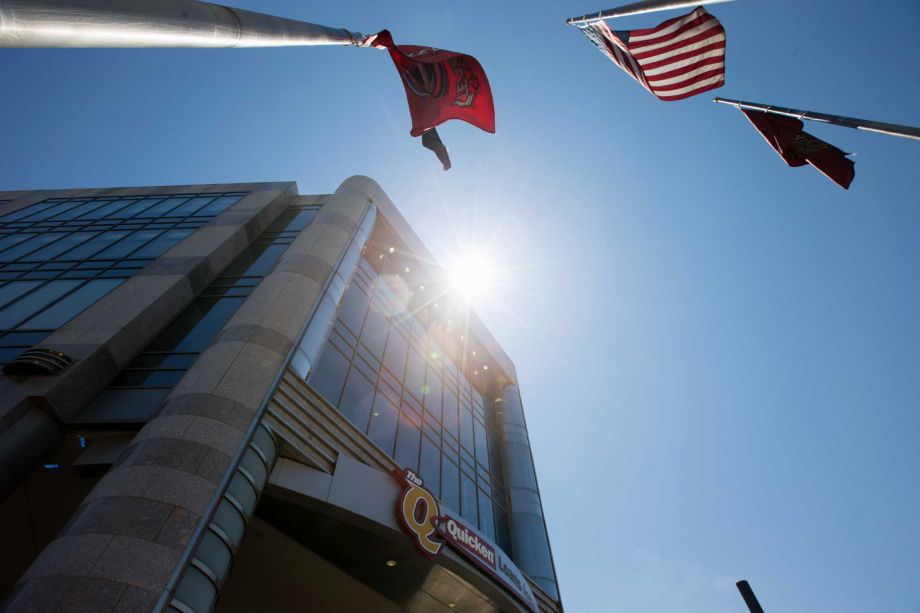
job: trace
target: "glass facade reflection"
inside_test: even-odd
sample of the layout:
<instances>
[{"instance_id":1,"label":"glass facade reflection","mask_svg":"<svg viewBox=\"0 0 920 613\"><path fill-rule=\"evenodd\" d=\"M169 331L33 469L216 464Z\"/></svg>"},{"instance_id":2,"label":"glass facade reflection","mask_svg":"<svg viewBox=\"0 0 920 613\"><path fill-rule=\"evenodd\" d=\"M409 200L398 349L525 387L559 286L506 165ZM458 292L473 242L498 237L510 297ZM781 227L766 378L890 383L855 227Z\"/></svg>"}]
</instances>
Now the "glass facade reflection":
<instances>
[{"instance_id":1,"label":"glass facade reflection","mask_svg":"<svg viewBox=\"0 0 920 613\"><path fill-rule=\"evenodd\" d=\"M362 259L340 305L331 335L307 382L395 461L418 472L429 489L438 496L443 503L460 514L510 553L504 482L502 475L499 441L492 403L485 400L479 377L460 368L460 343L443 340L449 338L461 341L462 337L448 333L449 323L441 320L434 305L425 308L417 297L410 293L404 282L387 261L378 261L379 270L366 259Z\"/></svg>"},{"instance_id":2,"label":"glass facade reflection","mask_svg":"<svg viewBox=\"0 0 920 613\"><path fill-rule=\"evenodd\" d=\"M202 194L144 195L90 198L51 198L0 217L0 364L10 361L24 350L35 345L214 217L246 195L240 192Z\"/></svg>"}]
</instances>

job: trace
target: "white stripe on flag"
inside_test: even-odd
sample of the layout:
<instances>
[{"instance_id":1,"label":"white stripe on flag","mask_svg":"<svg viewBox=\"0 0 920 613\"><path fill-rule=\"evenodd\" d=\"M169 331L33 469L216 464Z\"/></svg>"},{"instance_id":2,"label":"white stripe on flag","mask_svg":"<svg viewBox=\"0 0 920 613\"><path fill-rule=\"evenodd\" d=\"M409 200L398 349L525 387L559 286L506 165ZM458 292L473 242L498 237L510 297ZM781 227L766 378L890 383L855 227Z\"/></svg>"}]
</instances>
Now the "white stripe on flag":
<instances>
[{"instance_id":1,"label":"white stripe on flag","mask_svg":"<svg viewBox=\"0 0 920 613\"><path fill-rule=\"evenodd\" d=\"M670 34L678 30L684 25L690 21L697 18L705 12L703 8L698 8L684 18L672 24L667 27L652 33L643 35L631 35L630 39L631 41L640 42L657 38Z\"/></svg>"},{"instance_id":2,"label":"white stripe on flag","mask_svg":"<svg viewBox=\"0 0 920 613\"><path fill-rule=\"evenodd\" d=\"M714 28L718 28L720 24L713 19L711 19L702 24L666 41L640 47L632 45L633 41L630 39L630 48L633 53L645 53L660 48L675 44L682 41L707 31Z\"/></svg>"},{"instance_id":3,"label":"white stripe on flag","mask_svg":"<svg viewBox=\"0 0 920 613\"><path fill-rule=\"evenodd\" d=\"M725 41L725 34L720 32L719 34L676 49L674 49L658 55L643 58L638 60L639 64L643 66L661 61L677 55L690 52L704 47L711 44ZM651 69L653 70L661 70L660 69ZM653 74L650 70L649 74Z\"/></svg>"},{"instance_id":4,"label":"white stripe on flag","mask_svg":"<svg viewBox=\"0 0 920 613\"><path fill-rule=\"evenodd\" d=\"M694 90L703 88L716 83L724 82L724 74L720 74L681 89L663 91L657 95L664 97L671 97L681 95Z\"/></svg>"},{"instance_id":5,"label":"white stripe on flag","mask_svg":"<svg viewBox=\"0 0 920 613\"><path fill-rule=\"evenodd\" d=\"M700 74L713 70L720 69L724 69L724 61L706 65L670 78L655 80L650 79L648 82L651 88L662 87L686 81Z\"/></svg>"},{"instance_id":6,"label":"white stripe on flag","mask_svg":"<svg viewBox=\"0 0 920 613\"><path fill-rule=\"evenodd\" d=\"M725 53L725 48L718 48L680 61L667 64L658 68L648 70L644 71L647 78L673 71L696 63L702 60L714 57L724 57Z\"/></svg>"}]
</instances>

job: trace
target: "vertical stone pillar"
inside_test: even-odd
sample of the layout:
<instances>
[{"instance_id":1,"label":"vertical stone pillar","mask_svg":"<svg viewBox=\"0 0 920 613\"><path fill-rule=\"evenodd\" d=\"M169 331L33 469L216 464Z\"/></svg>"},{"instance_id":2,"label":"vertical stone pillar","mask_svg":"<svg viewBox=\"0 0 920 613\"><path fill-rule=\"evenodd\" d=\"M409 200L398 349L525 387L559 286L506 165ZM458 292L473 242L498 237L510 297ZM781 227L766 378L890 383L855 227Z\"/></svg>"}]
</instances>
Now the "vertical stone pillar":
<instances>
[{"instance_id":1,"label":"vertical stone pillar","mask_svg":"<svg viewBox=\"0 0 920 613\"><path fill-rule=\"evenodd\" d=\"M506 480L510 501L510 527L514 562L549 595L558 600L558 592L552 558L542 508L519 389L516 385L510 384L502 389L498 408L500 426L502 433L502 455Z\"/></svg>"}]
</instances>

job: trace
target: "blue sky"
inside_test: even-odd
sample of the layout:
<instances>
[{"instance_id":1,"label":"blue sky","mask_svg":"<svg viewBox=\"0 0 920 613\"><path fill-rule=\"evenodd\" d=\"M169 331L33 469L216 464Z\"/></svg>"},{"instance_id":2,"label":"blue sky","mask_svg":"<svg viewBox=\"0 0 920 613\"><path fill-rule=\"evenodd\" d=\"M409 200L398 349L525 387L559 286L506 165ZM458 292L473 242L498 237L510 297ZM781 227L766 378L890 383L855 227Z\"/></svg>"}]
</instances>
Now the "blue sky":
<instances>
[{"instance_id":1,"label":"blue sky","mask_svg":"<svg viewBox=\"0 0 920 613\"><path fill-rule=\"evenodd\" d=\"M916 142L821 125L808 126L812 133L856 154L856 178L847 193L810 168L788 169L737 111L713 104L709 95L663 104L635 85L563 20L604 6L579 2L339 2L313 6L292 0L240 0L235 6L367 32L389 27L397 43L426 44L473 54L485 65L498 110L495 136L454 121L439 130L455 165L447 174L408 132L410 124L401 83L384 51L343 48L240 50L0 50L0 189L297 180L302 193L328 193L350 174L366 174L378 180L436 256L449 259L461 247L485 243L501 254L501 286L477 309L517 365L563 599L571 612L743 612L733 581L749 578L767 612L913 612L920 609L916 580L920 573L920 446L920 204L916 184L920 147ZM728 84L712 94L917 126L920 94L920 6L912 0L739 2L711 7L728 31ZM678 12L615 21L614 28L649 27Z\"/></svg>"}]
</instances>

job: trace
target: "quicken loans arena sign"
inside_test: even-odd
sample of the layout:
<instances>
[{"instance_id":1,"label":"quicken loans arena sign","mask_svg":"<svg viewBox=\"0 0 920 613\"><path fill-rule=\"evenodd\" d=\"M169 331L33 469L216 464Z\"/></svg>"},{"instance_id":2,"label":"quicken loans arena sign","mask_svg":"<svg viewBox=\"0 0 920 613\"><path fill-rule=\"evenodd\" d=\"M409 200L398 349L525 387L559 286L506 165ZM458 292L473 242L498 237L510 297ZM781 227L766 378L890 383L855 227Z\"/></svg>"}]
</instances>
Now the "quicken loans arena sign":
<instances>
[{"instance_id":1,"label":"quicken loans arena sign","mask_svg":"<svg viewBox=\"0 0 920 613\"><path fill-rule=\"evenodd\" d=\"M412 538L417 549L425 556L436 559L445 543L484 570L533 611L538 611L537 601L525 576L502 550L449 509L441 508L437 500L424 486L422 479L409 469L394 470L394 475L404 488L398 500L396 511L397 518L404 531Z\"/></svg>"}]
</instances>

